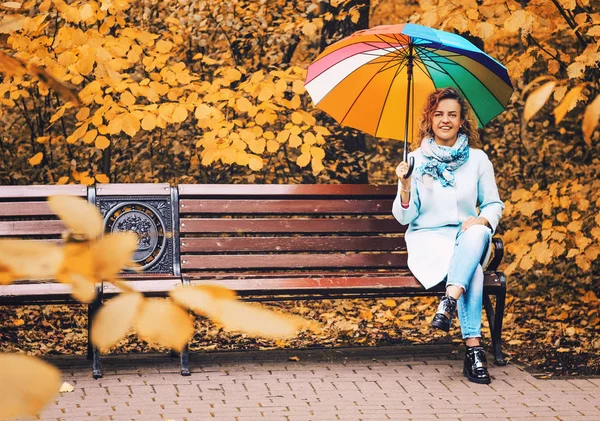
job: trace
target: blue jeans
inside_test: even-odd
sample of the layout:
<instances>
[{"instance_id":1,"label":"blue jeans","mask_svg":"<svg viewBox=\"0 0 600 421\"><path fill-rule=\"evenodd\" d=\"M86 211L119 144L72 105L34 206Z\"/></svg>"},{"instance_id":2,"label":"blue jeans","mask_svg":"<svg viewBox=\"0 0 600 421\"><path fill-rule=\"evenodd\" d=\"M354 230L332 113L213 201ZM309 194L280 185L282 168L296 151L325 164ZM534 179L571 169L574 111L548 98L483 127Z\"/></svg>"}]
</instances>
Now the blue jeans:
<instances>
[{"instance_id":1,"label":"blue jeans","mask_svg":"<svg viewBox=\"0 0 600 421\"><path fill-rule=\"evenodd\" d=\"M464 291L458 301L458 313L463 339L481 337L482 304L483 298L483 270L481 265L486 255L492 233L491 229L483 225L472 225L465 231L459 231L456 238L454 251L450 262L448 274L446 278L446 286L460 286Z\"/></svg>"}]
</instances>

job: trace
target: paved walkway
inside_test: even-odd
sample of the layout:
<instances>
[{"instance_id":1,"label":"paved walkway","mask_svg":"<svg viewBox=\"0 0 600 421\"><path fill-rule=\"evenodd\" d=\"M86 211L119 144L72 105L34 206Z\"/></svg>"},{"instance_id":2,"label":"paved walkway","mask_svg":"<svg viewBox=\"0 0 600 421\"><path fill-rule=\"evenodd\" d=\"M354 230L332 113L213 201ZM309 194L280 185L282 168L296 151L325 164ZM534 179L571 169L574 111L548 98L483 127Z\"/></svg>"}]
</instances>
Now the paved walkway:
<instances>
[{"instance_id":1,"label":"paved walkway","mask_svg":"<svg viewBox=\"0 0 600 421\"><path fill-rule=\"evenodd\" d=\"M210 420L255 421L276 420L297 421L320 420L416 420L571 421L600 421L600 379L574 379L552 380L539 379L517 366L491 367L493 382L490 386L468 383L461 374L462 361L451 355L451 348L436 348L436 354L417 348L399 353L397 348L363 350L327 351L276 351L194 354L191 359L192 377L183 377L178 374L177 360L162 356L143 356L136 359L108 357L104 360L105 376L98 380L92 379L89 363L80 358L61 358L51 361L62 368L65 380L75 387L73 392L63 394L40 415L43 420L180 420L195 421Z\"/></svg>"}]
</instances>

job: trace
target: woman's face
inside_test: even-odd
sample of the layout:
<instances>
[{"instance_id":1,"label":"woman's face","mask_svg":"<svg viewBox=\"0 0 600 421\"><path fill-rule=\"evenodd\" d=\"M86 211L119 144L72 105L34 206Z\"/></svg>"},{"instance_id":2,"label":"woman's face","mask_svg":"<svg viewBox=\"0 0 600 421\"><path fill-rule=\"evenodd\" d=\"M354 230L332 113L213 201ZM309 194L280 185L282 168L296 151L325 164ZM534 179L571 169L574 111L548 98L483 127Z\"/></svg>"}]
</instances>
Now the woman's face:
<instances>
[{"instance_id":1,"label":"woman's face","mask_svg":"<svg viewBox=\"0 0 600 421\"><path fill-rule=\"evenodd\" d=\"M452 146L455 142L462 122L459 102L454 99L442 99L439 103L432 117L432 128L435 140L438 144L446 146Z\"/></svg>"}]
</instances>

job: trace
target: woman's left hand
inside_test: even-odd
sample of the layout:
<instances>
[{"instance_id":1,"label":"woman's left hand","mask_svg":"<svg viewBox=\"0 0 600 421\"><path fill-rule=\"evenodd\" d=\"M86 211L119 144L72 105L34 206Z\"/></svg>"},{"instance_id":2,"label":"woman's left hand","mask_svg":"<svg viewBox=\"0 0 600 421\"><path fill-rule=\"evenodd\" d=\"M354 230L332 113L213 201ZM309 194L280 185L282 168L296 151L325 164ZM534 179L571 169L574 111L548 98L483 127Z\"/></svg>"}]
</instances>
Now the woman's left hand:
<instances>
[{"instance_id":1,"label":"woman's left hand","mask_svg":"<svg viewBox=\"0 0 600 421\"><path fill-rule=\"evenodd\" d=\"M487 227L489 227L489 223L487 219L482 217L477 217L469 216L462 224L462 231L466 231L470 226L475 225L483 225Z\"/></svg>"}]
</instances>

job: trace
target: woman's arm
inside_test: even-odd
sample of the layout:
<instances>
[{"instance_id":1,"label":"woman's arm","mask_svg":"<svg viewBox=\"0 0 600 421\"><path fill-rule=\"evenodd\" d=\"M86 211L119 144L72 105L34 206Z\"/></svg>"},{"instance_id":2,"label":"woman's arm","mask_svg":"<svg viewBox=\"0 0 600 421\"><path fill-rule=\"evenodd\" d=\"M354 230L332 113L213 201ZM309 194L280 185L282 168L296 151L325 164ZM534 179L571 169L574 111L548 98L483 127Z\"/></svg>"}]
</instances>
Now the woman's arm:
<instances>
[{"instance_id":1,"label":"woman's arm","mask_svg":"<svg viewBox=\"0 0 600 421\"><path fill-rule=\"evenodd\" d=\"M483 167L483 171L478 180L478 189L479 217L487 220L494 234L501 217L504 206L503 202L500 200L496 183L492 164L486 155L486 158Z\"/></svg>"},{"instance_id":2,"label":"woman's arm","mask_svg":"<svg viewBox=\"0 0 600 421\"><path fill-rule=\"evenodd\" d=\"M411 181L410 193L408 193L408 207L406 204L402 205L402 195L406 197L407 193L402 194L402 186L400 180L398 184L398 192L393 204L392 212L397 221L403 225L407 225L414 221L419 214L420 202L415 180L414 177Z\"/></svg>"}]
</instances>

